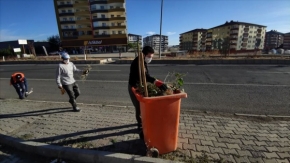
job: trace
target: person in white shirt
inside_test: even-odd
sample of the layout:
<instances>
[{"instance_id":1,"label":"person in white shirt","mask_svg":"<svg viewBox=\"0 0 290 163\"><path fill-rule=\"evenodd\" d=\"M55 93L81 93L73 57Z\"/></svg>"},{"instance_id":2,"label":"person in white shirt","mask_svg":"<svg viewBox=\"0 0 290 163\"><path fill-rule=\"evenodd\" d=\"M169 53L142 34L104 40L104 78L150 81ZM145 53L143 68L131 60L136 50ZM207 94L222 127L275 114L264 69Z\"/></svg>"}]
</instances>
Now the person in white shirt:
<instances>
[{"instance_id":1,"label":"person in white shirt","mask_svg":"<svg viewBox=\"0 0 290 163\"><path fill-rule=\"evenodd\" d=\"M84 74L88 74L89 71L87 70L83 71L77 68L73 63L69 61L70 57L68 53L65 52L61 54L62 61L61 64L60 62L56 71L56 82L58 86L59 89L64 89L67 93L69 97L69 103L71 103L74 111L80 112L78 111L82 110L78 107L77 106L76 99L80 94L80 92L79 87L74 78L74 72L81 72Z\"/></svg>"}]
</instances>

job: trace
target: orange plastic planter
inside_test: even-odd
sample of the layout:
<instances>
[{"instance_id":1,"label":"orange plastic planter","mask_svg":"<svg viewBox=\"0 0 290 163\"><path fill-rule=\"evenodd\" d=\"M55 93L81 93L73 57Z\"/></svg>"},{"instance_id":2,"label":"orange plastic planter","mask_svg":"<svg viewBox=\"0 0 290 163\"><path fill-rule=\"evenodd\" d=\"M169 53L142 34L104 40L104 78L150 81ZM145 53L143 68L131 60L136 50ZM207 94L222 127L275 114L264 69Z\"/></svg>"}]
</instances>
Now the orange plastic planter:
<instances>
[{"instance_id":1,"label":"orange plastic planter","mask_svg":"<svg viewBox=\"0 0 290 163\"><path fill-rule=\"evenodd\" d=\"M159 154L163 154L171 152L177 149L178 137L178 130L179 124L180 110L181 98L187 98L187 93L181 93L170 95L154 97L144 97L136 92L136 91L133 87L132 90L140 103L141 117L144 136L144 140L148 149L155 148L159 151Z\"/></svg>"}]
</instances>

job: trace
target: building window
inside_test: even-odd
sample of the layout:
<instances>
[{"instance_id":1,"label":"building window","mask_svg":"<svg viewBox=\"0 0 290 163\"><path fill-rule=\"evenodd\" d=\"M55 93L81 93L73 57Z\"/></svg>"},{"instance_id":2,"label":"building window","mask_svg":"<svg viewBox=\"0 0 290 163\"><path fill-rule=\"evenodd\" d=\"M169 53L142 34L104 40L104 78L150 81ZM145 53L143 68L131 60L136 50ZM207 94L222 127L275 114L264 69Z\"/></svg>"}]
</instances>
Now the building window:
<instances>
[{"instance_id":1,"label":"building window","mask_svg":"<svg viewBox=\"0 0 290 163\"><path fill-rule=\"evenodd\" d=\"M111 18L115 17L113 16L115 15L111 15Z\"/></svg>"},{"instance_id":2,"label":"building window","mask_svg":"<svg viewBox=\"0 0 290 163\"><path fill-rule=\"evenodd\" d=\"M77 17L77 20L81 20L81 17Z\"/></svg>"},{"instance_id":3,"label":"building window","mask_svg":"<svg viewBox=\"0 0 290 163\"><path fill-rule=\"evenodd\" d=\"M113 9L115 7L111 6L110 5L110 9Z\"/></svg>"},{"instance_id":4,"label":"building window","mask_svg":"<svg viewBox=\"0 0 290 163\"><path fill-rule=\"evenodd\" d=\"M106 35L107 33L107 31L103 31L102 35Z\"/></svg>"},{"instance_id":5,"label":"building window","mask_svg":"<svg viewBox=\"0 0 290 163\"><path fill-rule=\"evenodd\" d=\"M82 25L78 25L78 28L82 28Z\"/></svg>"},{"instance_id":6,"label":"building window","mask_svg":"<svg viewBox=\"0 0 290 163\"><path fill-rule=\"evenodd\" d=\"M66 13L66 10L61 10L61 13Z\"/></svg>"},{"instance_id":7,"label":"building window","mask_svg":"<svg viewBox=\"0 0 290 163\"><path fill-rule=\"evenodd\" d=\"M111 26L115 26L115 23L111 23Z\"/></svg>"},{"instance_id":8,"label":"building window","mask_svg":"<svg viewBox=\"0 0 290 163\"><path fill-rule=\"evenodd\" d=\"M100 9L104 10L105 9L104 6L100 6Z\"/></svg>"},{"instance_id":9,"label":"building window","mask_svg":"<svg viewBox=\"0 0 290 163\"><path fill-rule=\"evenodd\" d=\"M68 28L67 24L66 26L64 26L65 29L69 29Z\"/></svg>"},{"instance_id":10,"label":"building window","mask_svg":"<svg viewBox=\"0 0 290 163\"><path fill-rule=\"evenodd\" d=\"M121 26L121 23L118 23L118 26Z\"/></svg>"},{"instance_id":11,"label":"building window","mask_svg":"<svg viewBox=\"0 0 290 163\"><path fill-rule=\"evenodd\" d=\"M99 35L99 32L97 31L95 31L95 35Z\"/></svg>"},{"instance_id":12,"label":"building window","mask_svg":"<svg viewBox=\"0 0 290 163\"><path fill-rule=\"evenodd\" d=\"M71 11L69 8L68 13L72 13L72 9Z\"/></svg>"},{"instance_id":13,"label":"building window","mask_svg":"<svg viewBox=\"0 0 290 163\"><path fill-rule=\"evenodd\" d=\"M106 27L106 23L102 23L103 28L105 25Z\"/></svg>"},{"instance_id":14,"label":"building window","mask_svg":"<svg viewBox=\"0 0 290 163\"><path fill-rule=\"evenodd\" d=\"M93 19L97 19L98 17L97 16L93 16Z\"/></svg>"},{"instance_id":15,"label":"building window","mask_svg":"<svg viewBox=\"0 0 290 163\"><path fill-rule=\"evenodd\" d=\"M122 31L118 31L118 34L122 34Z\"/></svg>"},{"instance_id":16,"label":"building window","mask_svg":"<svg viewBox=\"0 0 290 163\"><path fill-rule=\"evenodd\" d=\"M112 31L112 34L116 34L115 31Z\"/></svg>"},{"instance_id":17,"label":"building window","mask_svg":"<svg viewBox=\"0 0 290 163\"><path fill-rule=\"evenodd\" d=\"M67 4L71 4L71 2L67 1Z\"/></svg>"},{"instance_id":18,"label":"building window","mask_svg":"<svg viewBox=\"0 0 290 163\"><path fill-rule=\"evenodd\" d=\"M117 17L122 17L119 15L117 15Z\"/></svg>"},{"instance_id":19,"label":"building window","mask_svg":"<svg viewBox=\"0 0 290 163\"><path fill-rule=\"evenodd\" d=\"M68 19L71 21L73 21L73 18L71 17Z\"/></svg>"},{"instance_id":20,"label":"building window","mask_svg":"<svg viewBox=\"0 0 290 163\"><path fill-rule=\"evenodd\" d=\"M67 18L63 18L63 21L67 21Z\"/></svg>"},{"instance_id":21,"label":"building window","mask_svg":"<svg viewBox=\"0 0 290 163\"><path fill-rule=\"evenodd\" d=\"M103 14L100 16L103 18L105 18L105 15Z\"/></svg>"}]
</instances>

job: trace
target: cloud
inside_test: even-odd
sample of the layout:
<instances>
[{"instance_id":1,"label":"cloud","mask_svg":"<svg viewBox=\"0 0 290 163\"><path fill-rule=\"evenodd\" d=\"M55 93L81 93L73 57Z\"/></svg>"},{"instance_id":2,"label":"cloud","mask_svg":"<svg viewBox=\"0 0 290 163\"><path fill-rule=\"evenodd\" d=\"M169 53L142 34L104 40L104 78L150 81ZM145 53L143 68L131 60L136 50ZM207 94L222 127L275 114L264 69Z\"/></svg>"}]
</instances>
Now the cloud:
<instances>
[{"instance_id":1,"label":"cloud","mask_svg":"<svg viewBox=\"0 0 290 163\"><path fill-rule=\"evenodd\" d=\"M176 34L176 32L167 32L167 35L172 35Z\"/></svg>"},{"instance_id":2,"label":"cloud","mask_svg":"<svg viewBox=\"0 0 290 163\"><path fill-rule=\"evenodd\" d=\"M155 32L150 31L145 34L151 35L155 34Z\"/></svg>"},{"instance_id":3,"label":"cloud","mask_svg":"<svg viewBox=\"0 0 290 163\"><path fill-rule=\"evenodd\" d=\"M34 34L25 35L27 36L22 35L18 35L17 32L18 31L13 31L5 29L0 29L0 41L12 41L20 39L28 40L32 39L33 40L46 40L46 36L47 37L53 34L50 33L46 33Z\"/></svg>"},{"instance_id":4,"label":"cloud","mask_svg":"<svg viewBox=\"0 0 290 163\"><path fill-rule=\"evenodd\" d=\"M0 34L1 38L0 36L0 41L10 41L15 40L22 39L25 37L17 35L15 32L9 30L3 29L0 30Z\"/></svg>"}]
</instances>

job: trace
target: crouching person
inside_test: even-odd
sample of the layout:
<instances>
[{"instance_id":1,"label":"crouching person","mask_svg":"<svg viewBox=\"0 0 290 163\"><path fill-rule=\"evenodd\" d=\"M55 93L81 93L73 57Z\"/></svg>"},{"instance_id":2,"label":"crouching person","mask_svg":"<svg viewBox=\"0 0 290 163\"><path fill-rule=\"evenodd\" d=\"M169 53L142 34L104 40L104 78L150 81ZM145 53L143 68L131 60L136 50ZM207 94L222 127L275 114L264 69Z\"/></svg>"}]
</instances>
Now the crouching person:
<instances>
[{"instance_id":1,"label":"crouching person","mask_svg":"<svg viewBox=\"0 0 290 163\"><path fill-rule=\"evenodd\" d=\"M16 72L12 74L11 77L10 81L10 85L14 85L13 86L15 89L19 97L19 99L23 99L28 96L28 91L27 93L28 88L27 85L27 81L24 75L25 74L20 72Z\"/></svg>"},{"instance_id":2,"label":"crouching person","mask_svg":"<svg viewBox=\"0 0 290 163\"><path fill-rule=\"evenodd\" d=\"M77 68L73 63L69 61L70 57L68 53L62 53L61 56L62 60L61 64L60 62L56 71L56 82L58 86L58 88L66 91L69 97L69 103L71 103L73 110L78 112L82 110L78 107L77 106L76 100L80 93L79 87L74 78L74 72L83 72L81 73L86 74L89 72L87 71L83 71Z\"/></svg>"}]
</instances>

